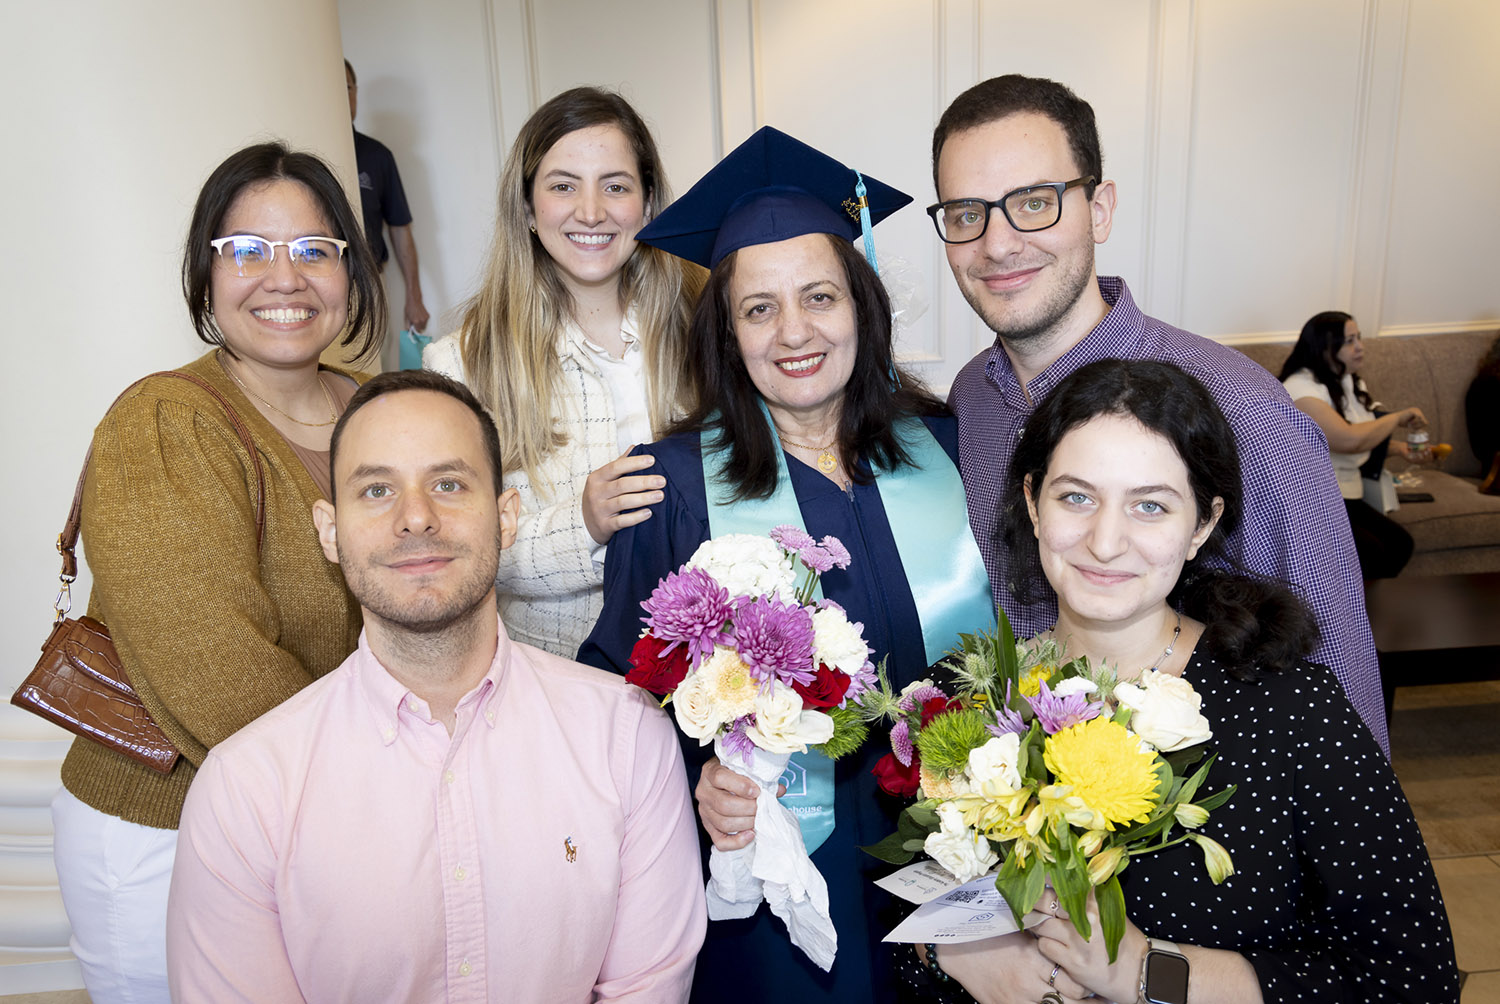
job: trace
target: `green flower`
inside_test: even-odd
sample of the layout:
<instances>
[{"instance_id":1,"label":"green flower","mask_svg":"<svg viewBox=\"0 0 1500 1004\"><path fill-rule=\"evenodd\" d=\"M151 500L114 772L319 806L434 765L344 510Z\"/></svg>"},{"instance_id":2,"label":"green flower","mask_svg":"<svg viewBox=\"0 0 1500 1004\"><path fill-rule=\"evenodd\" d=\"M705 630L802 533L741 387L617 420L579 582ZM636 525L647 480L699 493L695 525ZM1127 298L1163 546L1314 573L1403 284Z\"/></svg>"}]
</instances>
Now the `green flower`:
<instances>
[{"instance_id":1,"label":"green flower","mask_svg":"<svg viewBox=\"0 0 1500 1004\"><path fill-rule=\"evenodd\" d=\"M991 737L986 726L986 720L982 713L974 709L963 709L938 714L923 727L915 742L923 766L935 773L962 771L967 767L970 752L984 745Z\"/></svg>"}]
</instances>

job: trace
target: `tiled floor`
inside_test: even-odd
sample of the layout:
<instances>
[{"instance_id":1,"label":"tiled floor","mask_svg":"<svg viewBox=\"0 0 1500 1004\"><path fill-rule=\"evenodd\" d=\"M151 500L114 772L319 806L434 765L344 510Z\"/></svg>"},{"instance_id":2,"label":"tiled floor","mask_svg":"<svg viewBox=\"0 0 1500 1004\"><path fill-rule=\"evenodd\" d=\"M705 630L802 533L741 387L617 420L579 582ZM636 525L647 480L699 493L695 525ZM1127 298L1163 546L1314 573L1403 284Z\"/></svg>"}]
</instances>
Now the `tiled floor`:
<instances>
[{"instance_id":1,"label":"tiled floor","mask_svg":"<svg viewBox=\"0 0 1500 1004\"><path fill-rule=\"evenodd\" d=\"M1500 1004L1500 863L1500 682L1475 683L1399 689L1392 724L1393 763L1425 838L1443 894L1454 936L1458 966L1466 974L1461 1004Z\"/></svg>"},{"instance_id":2,"label":"tiled floor","mask_svg":"<svg viewBox=\"0 0 1500 1004\"><path fill-rule=\"evenodd\" d=\"M1458 965L1465 975L1461 1004L1500 1004L1500 870L1500 681L1400 689L1392 722L1393 763L1428 844L1453 928ZM81 991L0 997L0 1004L88 1004L88 997Z\"/></svg>"}]
</instances>

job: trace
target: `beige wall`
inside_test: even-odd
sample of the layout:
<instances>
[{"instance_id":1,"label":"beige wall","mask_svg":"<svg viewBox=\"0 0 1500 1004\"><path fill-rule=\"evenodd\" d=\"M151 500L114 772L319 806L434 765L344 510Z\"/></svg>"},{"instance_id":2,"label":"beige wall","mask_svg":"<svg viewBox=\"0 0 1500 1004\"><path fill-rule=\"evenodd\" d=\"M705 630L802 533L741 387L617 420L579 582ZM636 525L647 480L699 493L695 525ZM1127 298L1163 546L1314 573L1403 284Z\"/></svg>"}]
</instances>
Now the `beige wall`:
<instances>
[{"instance_id":1,"label":"beige wall","mask_svg":"<svg viewBox=\"0 0 1500 1004\"><path fill-rule=\"evenodd\" d=\"M0 685L7 695L32 664L48 627L59 562L51 544L60 529L91 430L112 398L138 375L187 361L204 351L188 324L178 282L182 242L194 196L207 175L226 155L247 143L278 136L328 157L349 186L355 183L336 7L332 0L264 0L252 6L179 0L134 4L95 0L62 4L6 3L0 13L0 90L5 94L0 188L6 195L3 289L8 334L0 412L7 471L0 581ZM49 803L65 734L6 705L0 705L0 994L79 986L51 864ZM87 597L86 572L75 594L80 609ZM183 604L193 602L192 581L183 581Z\"/></svg>"},{"instance_id":2,"label":"beige wall","mask_svg":"<svg viewBox=\"0 0 1500 1004\"><path fill-rule=\"evenodd\" d=\"M1107 171L1121 193L1113 236L1099 251L1100 272L1123 274L1148 312L1229 343L1289 337L1311 313L1334 306L1355 311L1366 330L1415 333L1500 324L1499 247L1489 222L1500 218L1500 189L1482 182L1500 152L1500 69L1485 48L1500 35L1500 5L1485 0L1077 0L1062 10L1015 0L645 0L625 6L592 0L432 0L416 15L394 0L343 0L341 13L347 46L365 49L394 92L420 87L423 115L454 123L437 143L418 135L400 157L428 164L434 226L418 236L453 264L442 280L451 307L473 292L475 257L487 242L494 178L470 167L494 160L534 105L566 86L588 82L619 86L653 123L678 192L760 124L774 124L913 194L917 203L880 227L880 253L905 260L928 309L902 333L902 351L941 387L990 336L959 298L922 207L932 200L929 153L932 124L955 94L984 77L1011 71L1050 76L1074 87L1098 112ZM475 67L445 93L419 80L449 78L452 66Z\"/></svg>"}]
</instances>

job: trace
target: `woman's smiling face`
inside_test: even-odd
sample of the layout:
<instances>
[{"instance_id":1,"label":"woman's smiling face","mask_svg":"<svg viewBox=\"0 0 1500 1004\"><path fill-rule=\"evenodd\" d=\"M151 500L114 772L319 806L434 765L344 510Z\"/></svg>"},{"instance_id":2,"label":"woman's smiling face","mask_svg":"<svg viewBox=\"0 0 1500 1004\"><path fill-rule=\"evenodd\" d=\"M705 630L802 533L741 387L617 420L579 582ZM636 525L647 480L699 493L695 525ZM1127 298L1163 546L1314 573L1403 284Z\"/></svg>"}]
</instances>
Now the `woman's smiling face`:
<instances>
[{"instance_id":1,"label":"woman's smiling face","mask_svg":"<svg viewBox=\"0 0 1500 1004\"><path fill-rule=\"evenodd\" d=\"M542 246L562 270L564 280L575 294L585 288L616 287L622 270L636 247L635 234L645 225L646 197L635 154L625 133L615 125L607 124L578 129L561 137L543 156L531 187L529 217Z\"/></svg>"},{"instance_id":2,"label":"woman's smiling face","mask_svg":"<svg viewBox=\"0 0 1500 1004\"><path fill-rule=\"evenodd\" d=\"M813 233L774 243L754 245L737 250L730 287L736 339L750 379L777 419L794 416L801 423L838 415L853 370L858 343L856 315L845 269L825 234Z\"/></svg>"},{"instance_id":3,"label":"woman's smiling face","mask_svg":"<svg viewBox=\"0 0 1500 1004\"><path fill-rule=\"evenodd\" d=\"M1132 621L1158 611L1179 579L1184 563L1194 557L1216 524L1222 505L1216 500L1215 511L1201 521L1185 464L1169 441L1131 417L1107 413L1069 431L1057 443L1040 486L1027 480L1026 495L1044 573L1057 594L1060 608L1073 622L1098 626Z\"/></svg>"}]
</instances>

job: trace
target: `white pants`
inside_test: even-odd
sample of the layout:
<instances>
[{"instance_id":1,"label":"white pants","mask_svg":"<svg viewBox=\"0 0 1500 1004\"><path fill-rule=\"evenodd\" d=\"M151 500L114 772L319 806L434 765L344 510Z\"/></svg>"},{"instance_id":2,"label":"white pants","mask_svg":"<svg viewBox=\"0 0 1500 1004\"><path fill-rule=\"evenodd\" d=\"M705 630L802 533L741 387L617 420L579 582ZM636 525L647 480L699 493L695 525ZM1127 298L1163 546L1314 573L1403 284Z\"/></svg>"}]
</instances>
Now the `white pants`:
<instances>
[{"instance_id":1,"label":"white pants","mask_svg":"<svg viewBox=\"0 0 1500 1004\"><path fill-rule=\"evenodd\" d=\"M165 926L168 894L178 832L140 825L97 811L62 788L51 804L54 833L54 858L63 900L72 930L70 946L81 965L91 1004L144 1004L169 1001L166 973Z\"/></svg>"}]
</instances>

